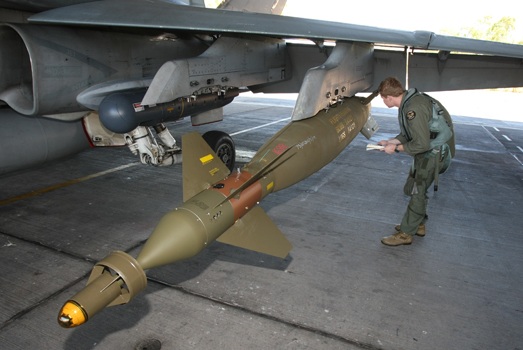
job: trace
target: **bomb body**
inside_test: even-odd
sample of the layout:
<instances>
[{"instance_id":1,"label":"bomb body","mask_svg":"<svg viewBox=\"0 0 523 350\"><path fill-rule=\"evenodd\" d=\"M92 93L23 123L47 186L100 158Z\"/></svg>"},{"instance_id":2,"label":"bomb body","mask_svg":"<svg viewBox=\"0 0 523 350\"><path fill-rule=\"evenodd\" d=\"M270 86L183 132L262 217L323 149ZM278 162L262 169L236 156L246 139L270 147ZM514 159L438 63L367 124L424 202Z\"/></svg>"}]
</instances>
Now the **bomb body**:
<instances>
[{"instance_id":1,"label":"bomb body","mask_svg":"<svg viewBox=\"0 0 523 350\"><path fill-rule=\"evenodd\" d=\"M321 111L312 118L291 122L264 144L249 163L239 171L231 174L213 153L200 136L194 133L184 136L183 145L189 148L190 157L184 156L184 197L188 197L182 205L164 216L154 230L136 259L122 252L114 252L96 265L85 289L74 296L65 304L59 315L59 323L65 327L74 327L86 321L105 306L126 303L145 287L145 270L172 263L192 257L204 249L215 240L272 255L286 257L292 246L258 205L261 200L271 193L288 187L311 175L332 161L361 131L370 114L370 105L363 105L360 98L350 98L325 111ZM186 186L192 190L186 194Z\"/></svg>"}]
</instances>

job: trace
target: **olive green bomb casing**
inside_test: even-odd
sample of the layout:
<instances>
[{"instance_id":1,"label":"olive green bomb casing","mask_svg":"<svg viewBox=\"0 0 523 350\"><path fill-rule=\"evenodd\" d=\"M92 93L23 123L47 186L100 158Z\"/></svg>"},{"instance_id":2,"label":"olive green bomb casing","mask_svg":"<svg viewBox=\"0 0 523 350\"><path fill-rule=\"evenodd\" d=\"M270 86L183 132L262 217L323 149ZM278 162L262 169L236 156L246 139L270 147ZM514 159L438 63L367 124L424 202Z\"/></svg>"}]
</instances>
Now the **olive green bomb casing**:
<instances>
[{"instance_id":1,"label":"olive green bomb casing","mask_svg":"<svg viewBox=\"0 0 523 350\"><path fill-rule=\"evenodd\" d=\"M365 105L362 98L352 97L340 101L329 109L321 111L311 118L292 121L263 145L250 162L236 172L231 173L214 153L198 133L185 134L182 140L184 147L183 176L184 182L184 204L163 216L136 259L123 252L114 252L96 265L86 287L65 303L58 317L59 324L66 328L75 327L85 322L104 307L128 302L146 286L145 270L176 262L195 256L215 240L240 247L283 258L290 252L291 244L258 204L264 198L271 193L288 187L315 173L334 159L364 129L370 114L370 105Z\"/></svg>"}]
</instances>

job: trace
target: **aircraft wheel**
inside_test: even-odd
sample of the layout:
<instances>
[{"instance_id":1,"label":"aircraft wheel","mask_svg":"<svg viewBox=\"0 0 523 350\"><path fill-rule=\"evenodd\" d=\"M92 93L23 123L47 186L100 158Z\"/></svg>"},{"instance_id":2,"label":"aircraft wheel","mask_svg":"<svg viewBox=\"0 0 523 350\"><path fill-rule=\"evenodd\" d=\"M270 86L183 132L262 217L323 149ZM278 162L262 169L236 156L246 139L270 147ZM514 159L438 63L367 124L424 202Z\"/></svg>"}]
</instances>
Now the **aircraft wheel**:
<instances>
[{"instance_id":1,"label":"aircraft wheel","mask_svg":"<svg viewBox=\"0 0 523 350\"><path fill-rule=\"evenodd\" d=\"M209 131L202 135L204 139L231 172L233 171L235 163L235 145L231 137L227 133L219 131Z\"/></svg>"}]
</instances>

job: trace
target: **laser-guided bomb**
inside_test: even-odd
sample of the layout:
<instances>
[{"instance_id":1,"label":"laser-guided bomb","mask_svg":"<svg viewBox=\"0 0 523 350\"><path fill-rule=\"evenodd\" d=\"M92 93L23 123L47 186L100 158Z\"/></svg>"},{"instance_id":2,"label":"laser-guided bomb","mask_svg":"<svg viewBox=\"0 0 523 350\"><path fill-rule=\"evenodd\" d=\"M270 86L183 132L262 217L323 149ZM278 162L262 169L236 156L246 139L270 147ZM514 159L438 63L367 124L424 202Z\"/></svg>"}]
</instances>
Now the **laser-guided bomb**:
<instances>
[{"instance_id":1,"label":"laser-guided bomb","mask_svg":"<svg viewBox=\"0 0 523 350\"><path fill-rule=\"evenodd\" d=\"M369 138L377 128L370 115L370 99L351 97L339 101L329 109L321 111L311 118L290 122L259 149L251 161L240 170L231 173L217 157L199 134L191 133L183 136L184 154L183 168L184 204L165 215L159 222L136 259L124 252L115 251L95 265L85 288L68 300L59 312L58 323L65 328L75 327L84 323L105 307L127 303L147 286L146 270L193 257L216 240L225 243L283 258L291 251L291 244L258 204L269 194L291 186L316 172L333 160L361 132Z\"/></svg>"}]
</instances>

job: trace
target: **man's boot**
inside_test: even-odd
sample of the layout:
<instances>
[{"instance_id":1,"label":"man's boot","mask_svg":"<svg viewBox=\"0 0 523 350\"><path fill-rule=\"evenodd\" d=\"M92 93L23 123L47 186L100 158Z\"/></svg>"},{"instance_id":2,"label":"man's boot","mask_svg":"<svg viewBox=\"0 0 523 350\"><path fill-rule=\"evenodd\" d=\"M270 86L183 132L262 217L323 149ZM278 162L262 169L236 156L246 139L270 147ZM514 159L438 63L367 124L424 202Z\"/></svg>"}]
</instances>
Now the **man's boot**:
<instances>
[{"instance_id":1,"label":"man's boot","mask_svg":"<svg viewBox=\"0 0 523 350\"><path fill-rule=\"evenodd\" d=\"M407 234L403 232L398 232L398 233L382 238L381 242L386 245L390 246L407 245L412 243L413 239L412 235Z\"/></svg>"},{"instance_id":2,"label":"man's boot","mask_svg":"<svg viewBox=\"0 0 523 350\"><path fill-rule=\"evenodd\" d=\"M421 236L421 237L425 236L426 232L426 228L424 223L421 223L418 227L417 232L416 230L416 235ZM400 226L399 224L395 226L395 230L396 232L400 232L401 231Z\"/></svg>"}]
</instances>

